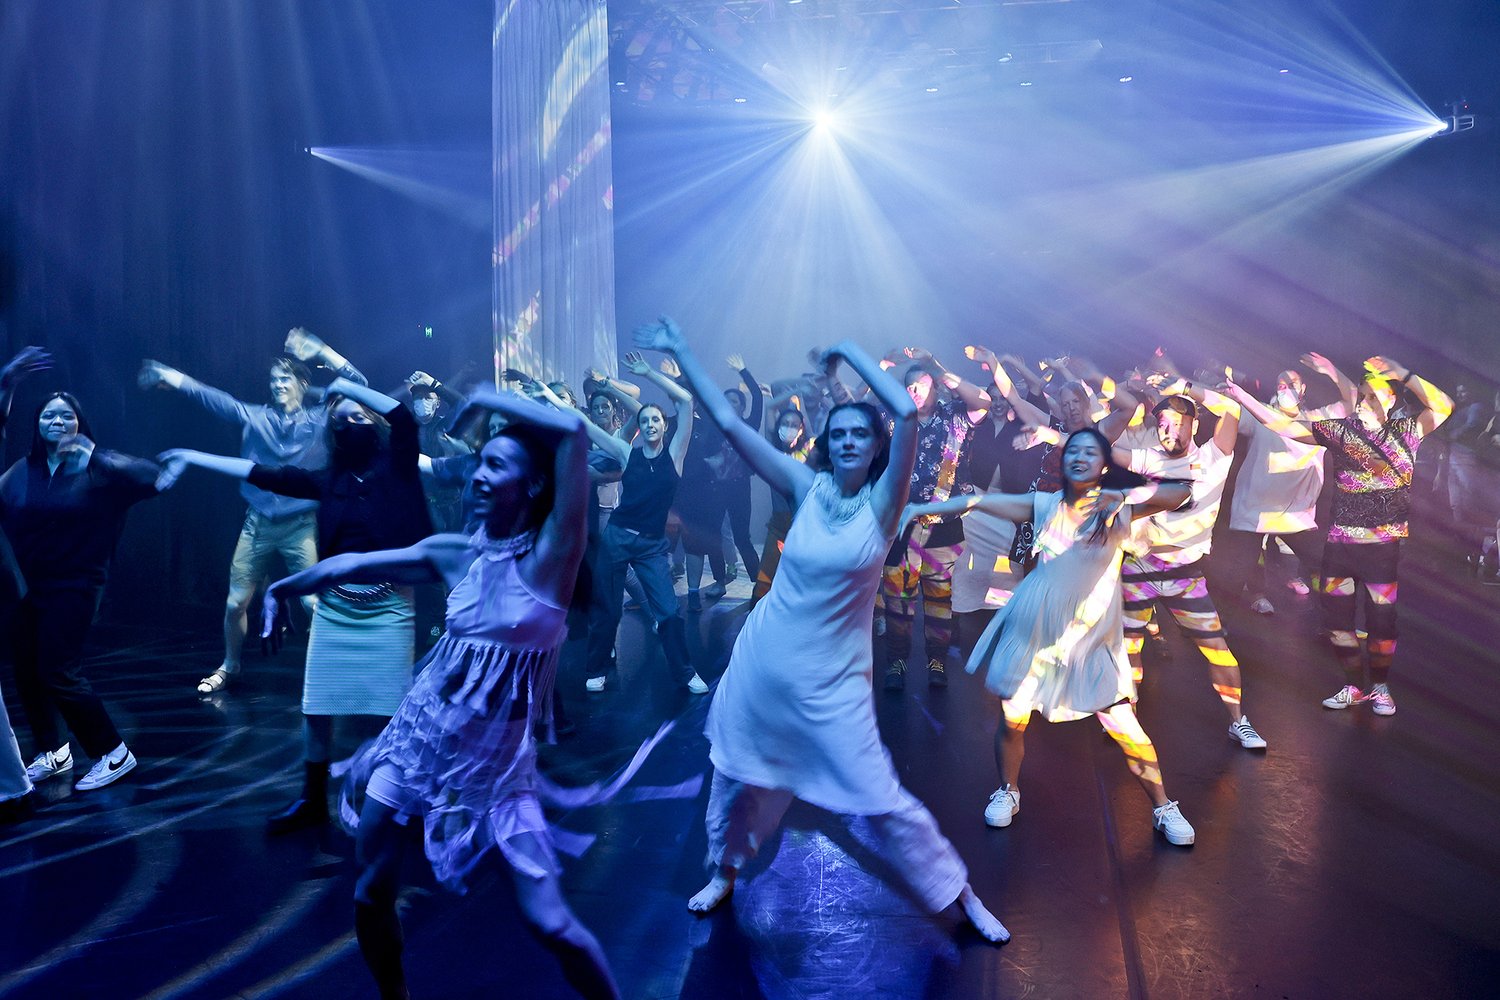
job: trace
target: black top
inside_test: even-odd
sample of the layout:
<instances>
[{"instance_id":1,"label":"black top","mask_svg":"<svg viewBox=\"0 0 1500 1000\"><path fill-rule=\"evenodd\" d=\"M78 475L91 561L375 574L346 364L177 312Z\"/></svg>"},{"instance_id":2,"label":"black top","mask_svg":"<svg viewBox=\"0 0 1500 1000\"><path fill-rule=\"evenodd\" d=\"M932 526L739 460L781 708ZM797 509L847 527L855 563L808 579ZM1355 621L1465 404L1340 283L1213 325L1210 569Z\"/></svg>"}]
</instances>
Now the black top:
<instances>
[{"instance_id":1,"label":"black top","mask_svg":"<svg viewBox=\"0 0 1500 1000\"><path fill-rule=\"evenodd\" d=\"M975 486L981 490L988 489L998 467L1000 477L999 488L1002 493L1019 494L1028 492L1038 475L1042 457L1040 449L1017 450L1014 446L1015 439L1025 433L1025 424L1012 413L1005 421L997 421L992 417L975 428L971 444L969 473Z\"/></svg>"},{"instance_id":2,"label":"black top","mask_svg":"<svg viewBox=\"0 0 1500 1000\"><path fill-rule=\"evenodd\" d=\"M664 536L667 515L677 491L680 478L667 447L663 447L656 457L647 459L642 448L632 449L622 477L621 500L610 520L610 525L631 530L643 535L654 537Z\"/></svg>"},{"instance_id":3,"label":"black top","mask_svg":"<svg viewBox=\"0 0 1500 1000\"><path fill-rule=\"evenodd\" d=\"M54 474L45 459L26 458L15 463L0 478L0 520L27 585L32 589L103 587L128 508L135 503L158 494L154 483L161 469L152 463L107 450L96 450L83 470L71 473L60 466Z\"/></svg>"},{"instance_id":4,"label":"black top","mask_svg":"<svg viewBox=\"0 0 1500 1000\"><path fill-rule=\"evenodd\" d=\"M432 534L432 524L423 492L418 463L418 424L405 407L399 405L384 415L390 424L390 447L378 454L369 469L359 472L335 468L311 471L291 466L253 465L248 481L253 485L278 494L320 501L317 514L319 559L345 553L376 551L409 546Z\"/></svg>"}]
</instances>

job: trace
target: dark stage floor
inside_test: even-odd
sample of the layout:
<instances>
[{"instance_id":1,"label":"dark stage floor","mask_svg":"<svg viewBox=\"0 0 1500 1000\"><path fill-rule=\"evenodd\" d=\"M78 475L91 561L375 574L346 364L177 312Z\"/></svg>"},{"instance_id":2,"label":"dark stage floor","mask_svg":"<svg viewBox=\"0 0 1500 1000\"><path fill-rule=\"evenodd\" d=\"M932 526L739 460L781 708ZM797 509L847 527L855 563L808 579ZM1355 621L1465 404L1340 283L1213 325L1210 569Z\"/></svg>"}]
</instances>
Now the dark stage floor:
<instances>
[{"instance_id":1,"label":"dark stage floor","mask_svg":"<svg viewBox=\"0 0 1500 1000\"><path fill-rule=\"evenodd\" d=\"M562 783L586 783L615 770L666 716L679 723L635 783L635 800L555 818L591 845L567 865L566 885L579 914L598 933L629 998L1076 997L1493 997L1500 978L1500 783L1495 777L1500 731L1499 589L1482 589L1433 556L1412 550L1406 559L1395 718L1320 708L1340 680L1314 633L1310 603L1283 595L1273 619L1230 611L1235 645L1247 669L1247 708L1272 748L1255 755L1230 742L1200 660L1176 639L1151 651L1141 713L1160 750L1169 787L1199 832L1194 849L1171 848L1152 833L1147 802L1096 724L1033 725L1023 780L1024 808L1008 831L987 830L980 812L996 782L989 745L998 705L957 670L950 689L877 696L883 732L909 788L927 802L970 866L973 883L1015 934L1000 950L919 913L862 846L863 829L810 812L794 812L777 847L714 918L694 919L683 903L702 883L704 789L695 794L665 791L705 772L704 701L670 691L655 653L643 664L641 622L628 619L623 634L624 688L587 698L575 667L564 674L578 736L544 752L549 772ZM45 998L310 997L325 1000L372 995L351 935L351 841L340 832L267 839L262 817L290 797L298 782L298 651L251 661L249 678L223 698L199 702L191 685L215 663L213 622L206 613L198 631L101 629L93 674L142 763L131 778L86 796L54 782L39 818L0 831L0 996ZM491 876L464 898L447 897L420 880L406 899L409 971L418 997L566 997L549 957L520 931L506 883ZM705 674L717 677L741 615L729 600L699 618Z\"/></svg>"}]
</instances>

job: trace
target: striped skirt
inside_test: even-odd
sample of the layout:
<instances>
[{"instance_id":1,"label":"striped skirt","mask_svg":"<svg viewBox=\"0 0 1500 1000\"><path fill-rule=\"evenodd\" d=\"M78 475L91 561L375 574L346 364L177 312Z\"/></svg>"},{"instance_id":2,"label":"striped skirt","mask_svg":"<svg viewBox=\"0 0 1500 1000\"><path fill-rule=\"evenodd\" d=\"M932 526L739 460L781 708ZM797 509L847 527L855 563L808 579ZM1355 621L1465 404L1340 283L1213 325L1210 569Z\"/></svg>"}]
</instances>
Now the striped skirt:
<instances>
[{"instance_id":1,"label":"striped skirt","mask_svg":"<svg viewBox=\"0 0 1500 1000\"><path fill-rule=\"evenodd\" d=\"M410 589L350 584L321 592L311 626L306 659L302 711L308 715L366 715L388 717L395 713L411 683L414 646L414 612Z\"/></svg>"}]
</instances>

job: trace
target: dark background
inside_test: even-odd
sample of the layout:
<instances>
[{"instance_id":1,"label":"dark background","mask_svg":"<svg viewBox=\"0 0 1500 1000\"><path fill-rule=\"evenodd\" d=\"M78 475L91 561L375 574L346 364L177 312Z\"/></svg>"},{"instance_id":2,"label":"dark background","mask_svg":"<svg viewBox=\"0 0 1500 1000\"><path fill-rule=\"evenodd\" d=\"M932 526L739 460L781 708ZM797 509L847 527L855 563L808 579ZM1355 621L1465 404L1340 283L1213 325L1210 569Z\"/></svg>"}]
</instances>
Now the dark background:
<instances>
[{"instance_id":1,"label":"dark background","mask_svg":"<svg viewBox=\"0 0 1500 1000\"><path fill-rule=\"evenodd\" d=\"M135 389L140 359L153 356L254 403L264 400L267 364L290 325L305 325L351 358L382 388L420 367L446 378L487 362L490 318L489 229L306 155L309 145L485 151L490 119L492 4L478 0L431 3L279 0L64 2L12 0L0 6L0 328L7 353L32 342L50 348L60 365L22 390L5 452L13 460L28 446L30 411L43 391L64 386L80 395L101 445L149 455L172 445L235 453L238 437L181 399ZM979 338L1040 353L1055 344L1124 363L1154 341L1191 362L1215 353L1264 376L1311 347L1347 365L1379 349L1444 382L1500 374L1493 315L1500 278L1500 143L1487 118L1500 104L1493 53L1500 38L1500 7L1487 0L1441 0L1424 4L1346 3L1339 7L1429 106L1462 95L1481 119L1473 133L1427 142L1247 245L1193 248L1193 235L1170 247L1197 265L1152 278L1151 295L1189 305L1157 329L1119 320L1098 285L1140 267L1115 249L1066 244L1041 268L1007 257L1049 248L1047 233L989 239L962 224L955 203L1003 212L1008 198L1044 194L1050 176L1021 135L1028 120L1098 128L1124 146L1138 129L1142 156L1165 157L1158 113L1120 102L1146 101L1197 122L1212 117L1228 148L1237 128L1221 94L1199 85L1162 28L1175 14L1170 3L1072 4L1068 17L1114 11L1092 30L1129 58L1143 88L1126 97L1113 83L1117 62L1043 81L1024 108L996 95L997 114L982 113L986 92L914 122L915 148L941 149L947 136L970 143L943 177L948 199L937 211L889 186L888 218L943 306L942 320L913 335L866 328L868 347L907 338L949 353ZM804 348L851 331L776 319L774 287L738 288L739 275L692 273L670 253L688 234L718 225L761 166L750 157L725 174L722 191L704 187L675 198L679 178L749 128L731 103L660 99L617 103L614 132L618 313L621 330L662 309L682 309L715 349L743 349L764 379L797 368ZM186 605L213 630L241 508L233 484L198 474L131 516L109 601L113 614L139 618ZM764 337L709 324L711 305L748 296L769 310L748 318ZM622 24L657 3L611 5ZM973 153L975 138L995 141L995 162ZM727 249L760 258L782 249L763 245ZM1168 233L1138 251L1145 258L1172 244Z\"/></svg>"}]
</instances>

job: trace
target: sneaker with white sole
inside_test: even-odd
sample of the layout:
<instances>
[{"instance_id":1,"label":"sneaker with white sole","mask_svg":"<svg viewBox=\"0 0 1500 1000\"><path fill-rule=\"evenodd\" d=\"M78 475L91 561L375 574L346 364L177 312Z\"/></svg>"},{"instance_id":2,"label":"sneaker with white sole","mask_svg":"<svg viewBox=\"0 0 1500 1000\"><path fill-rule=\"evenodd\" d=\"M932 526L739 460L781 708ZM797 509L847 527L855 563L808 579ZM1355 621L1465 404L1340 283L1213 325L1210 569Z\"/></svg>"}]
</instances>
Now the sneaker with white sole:
<instances>
[{"instance_id":1,"label":"sneaker with white sole","mask_svg":"<svg viewBox=\"0 0 1500 1000\"><path fill-rule=\"evenodd\" d=\"M588 677L585 684L586 691L593 693L603 692L606 688L607 680L606 676Z\"/></svg>"},{"instance_id":2,"label":"sneaker with white sole","mask_svg":"<svg viewBox=\"0 0 1500 1000\"><path fill-rule=\"evenodd\" d=\"M69 744L65 743L57 751L47 751L39 754L27 769L27 776L34 785L73 768L74 763Z\"/></svg>"},{"instance_id":3,"label":"sneaker with white sole","mask_svg":"<svg viewBox=\"0 0 1500 1000\"><path fill-rule=\"evenodd\" d=\"M1287 586L1291 591L1299 596L1308 596L1311 591L1308 583L1300 577L1291 579L1287 582Z\"/></svg>"},{"instance_id":4,"label":"sneaker with white sole","mask_svg":"<svg viewBox=\"0 0 1500 1000\"><path fill-rule=\"evenodd\" d=\"M1364 702L1367 698L1357 686L1347 684L1334 695L1323 700L1322 704L1325 708L1337 710L1344 710Z\"/></svg>"},{"instance_id":5,"label":"sneaker with white sole","mask_svg":"<svg viewBox=\"0 0 1500 1000\"><path fill-rule=\"evenodd\" d=\"M1251 603L1250 608L1257 614L1270 616L1275 613L1275 609L1271 602L1265 597L1261 596Z\"/></svg>"},{"instance_id":6,"label":"sneaker with white sole","mask_svg":"<svg viewBox=\"0 0 1500 1000\"><path fill-rule=\"evenodd\" d=\"M1167 841L1175 846L1191 846L1195 840L1195 830L1182 815L1177 801L1170 801L1153 809L1153 825L1155 829L1161 831Z\"/></svg>"},{"instance_id":7,"label":"sneaker with white sole","mask_svg":"<svg viewBox=\"0 0 1500 1000\"><path fill-rule=\"evenodd\" d=\"M1254 728L1250 723L1247 716L1243 715L1229 727L1228 733L1230 738L1238 741L1245 749L1263 749L1267 748L1267 742Z\"/></svg>"},{"instance_id":8,"label":"sneaker with white sole","mask_svg":"<svg viewBox=\"0 0 1500 1000\"><path fill-rule=\"evenodd\" d=\"M136 766L137 762L134 756L122 742L116 749L96 762L87 774L74 785L75 789L79 791L93 790L110 784L132 771Z\"/></svg>"},{"instance_id":9,"label":"sneaker with white sole","mask_svg":"<svg viewBox=\"0 0 1500 1000\"><path fill-rule=\"evenodd\" d=\"M994 828L1003 828L1010 825L1014 817L1019 811L1020 791L1009 785L1003 785L992 794L984 811L984 820L987 826Z\"/></svg>"},{"instance_id":10,"label":"sneaker with white sole","mask_svg":"<svg viewBox=\"0 0 1500 1000\"><path fill-rule=\"evenodd\" d=\"M1370 693L1367 698L1372 704L1374 714L1382 716L1390 716L1396 714L1396 706L1393 698L1386 684L1382 683L1373 685Z\"/></svg>"},{"instance_id":11,"label":"sneaker with white sole","mask_svg":"<svg viewBox=\"0 0 1500 1000\"><path fill-rule=\"evenodd\" d=\"M707 693L709 688L706 682L695 672L686 684L687 689L691 694L700 695Z\"/></svg>"}]
</instances>

